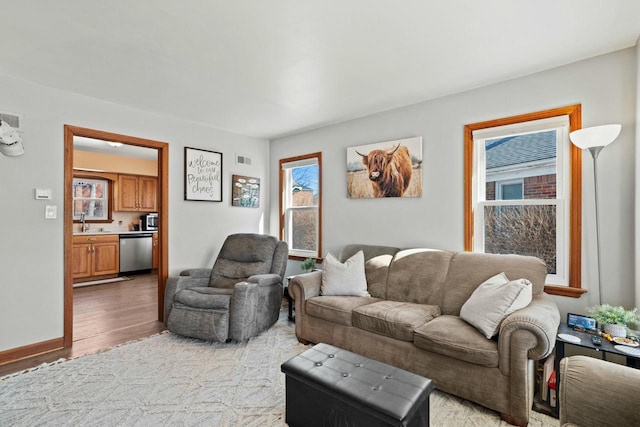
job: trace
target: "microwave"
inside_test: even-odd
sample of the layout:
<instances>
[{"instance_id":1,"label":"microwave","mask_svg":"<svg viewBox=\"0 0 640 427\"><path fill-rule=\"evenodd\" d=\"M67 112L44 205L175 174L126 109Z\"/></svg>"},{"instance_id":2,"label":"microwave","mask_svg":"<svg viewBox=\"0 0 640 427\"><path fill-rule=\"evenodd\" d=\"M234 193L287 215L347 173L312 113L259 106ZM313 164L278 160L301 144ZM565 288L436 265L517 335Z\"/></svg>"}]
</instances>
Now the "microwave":
<instances>
[{"instance_id":1,"label":"microwave","mask_svg":"<svg viewBox=\"0 0 640 427\"><path fill-rule=\"evenodd\" d=\"M158 219L158 213L149 213L141 216L141 231L157 231L159 222Z\"/></svg>"}]
</instances>

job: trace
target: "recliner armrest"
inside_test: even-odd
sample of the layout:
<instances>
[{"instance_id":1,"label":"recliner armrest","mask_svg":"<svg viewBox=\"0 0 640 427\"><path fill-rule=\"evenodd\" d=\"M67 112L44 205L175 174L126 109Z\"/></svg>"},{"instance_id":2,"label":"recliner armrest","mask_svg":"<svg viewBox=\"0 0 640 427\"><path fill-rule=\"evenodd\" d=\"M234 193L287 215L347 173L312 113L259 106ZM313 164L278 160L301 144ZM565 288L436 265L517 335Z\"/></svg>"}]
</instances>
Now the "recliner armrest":
<instances>
[{"instance_id":1,"label":"recliner armrest","mask_svg":"<svg viewBox=\"0 0 640 427\"><path fill-rule=\"evenodd\" d=\"M270 273L268 274L262 274L250 276L246 281L251 283L255 283L259 286L267 286L275 284L282 284L282 277L277 274Z\"/></svg>"}]
</instances>

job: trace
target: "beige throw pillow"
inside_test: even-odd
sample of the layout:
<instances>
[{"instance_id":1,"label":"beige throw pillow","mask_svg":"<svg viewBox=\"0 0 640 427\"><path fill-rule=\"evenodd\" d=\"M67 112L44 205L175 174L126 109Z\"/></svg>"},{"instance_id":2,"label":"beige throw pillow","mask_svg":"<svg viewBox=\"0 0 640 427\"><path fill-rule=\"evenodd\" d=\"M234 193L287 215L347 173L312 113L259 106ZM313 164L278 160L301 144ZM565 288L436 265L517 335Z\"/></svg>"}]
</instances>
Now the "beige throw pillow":
<instances>
[{"instance_id":1,"label":"beige throw pillow","mask_svg":"<svg viewBox=\"0 0 640 427\"><path fill-rule=\"evenodd\" d=\"M340 263L338 259L332 254L328 253L323 262L323 268L321 290L321 295L361 296L369 297L370 295L367 290L367 285L365 271L364 255L363 251L359 251L343 263Z\"/></svg>"},{"instance_id":2,"label":"beige throw pillow","mask_svg":"<svg viewBox=\"0 0 640 427\"><path fill-rule=\"evenodd\" d=\"M504 273L500 273L481 284L473 293L461 308L460 317L468 323L475 327L489 339L496 335L504 318L515 311L528 306L532 299L532 284L527 279L509 280Z\"/></svg>"}]
</instances>

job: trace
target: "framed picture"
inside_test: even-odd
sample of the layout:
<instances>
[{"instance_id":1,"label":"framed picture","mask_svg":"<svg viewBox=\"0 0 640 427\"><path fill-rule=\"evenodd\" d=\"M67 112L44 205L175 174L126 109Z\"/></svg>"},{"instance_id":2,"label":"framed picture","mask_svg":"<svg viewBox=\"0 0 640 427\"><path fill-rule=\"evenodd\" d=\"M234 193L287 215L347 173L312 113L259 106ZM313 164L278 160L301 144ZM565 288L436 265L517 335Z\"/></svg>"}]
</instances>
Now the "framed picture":
<instances>
[{"instance_id":1,"label":"framed picture","mask_svg":"<svg viewBox=\"0 0 640 427\"><path fill-rule=\"evenodd\" d=\"M258 208L260 200L260 179L256 178L238 175L232 175L232 206L241 207Z\"/></svg>"},{"instance_id":2,"label":"framed picture","mask_svg":"<svg viewBox=\"0 0 640 427\"><path fill-rule=\"evenodd\" d=\"M222 153L218 152L193 148L189 147L185 147L185 161L184 196L185 200L222 202L222 170L223 164L222 157Z\"/></svg>"},{"instance_id":3,"label":"framed picture","mask_svg":"<svg viewBox=\"0 0 640 427\"><path fill-rule=\"evenodd\" d=\"M347 148L347 194L349 198L413 197L417 198L422 197L422 137L413 137L405 139L357 146Z\"/></svg>"}]
</instances>

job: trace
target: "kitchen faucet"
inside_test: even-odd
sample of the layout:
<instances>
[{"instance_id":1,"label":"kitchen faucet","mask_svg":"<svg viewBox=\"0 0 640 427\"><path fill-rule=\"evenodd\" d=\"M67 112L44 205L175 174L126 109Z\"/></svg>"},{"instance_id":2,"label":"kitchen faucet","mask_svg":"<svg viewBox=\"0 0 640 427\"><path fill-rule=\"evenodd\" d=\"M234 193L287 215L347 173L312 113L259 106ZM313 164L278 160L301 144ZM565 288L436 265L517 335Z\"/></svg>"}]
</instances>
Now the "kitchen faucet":
<instances>
[{"instance_id":1,"label":"kitchen faucet","mask_svg":"<svg viewBox=\"0 0 640 427\"><path fill-rule=\"evenodd\" d=\"M88 230L90 225L85 222L85 213L83 212L81 212L80 217L81 227L81 231L84 232Z\"/></svg>"}]
</instances>

